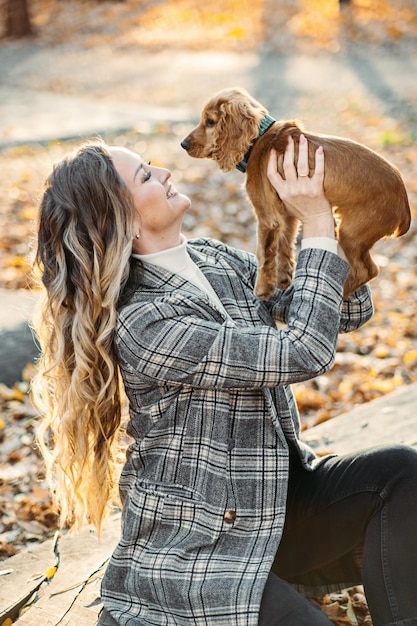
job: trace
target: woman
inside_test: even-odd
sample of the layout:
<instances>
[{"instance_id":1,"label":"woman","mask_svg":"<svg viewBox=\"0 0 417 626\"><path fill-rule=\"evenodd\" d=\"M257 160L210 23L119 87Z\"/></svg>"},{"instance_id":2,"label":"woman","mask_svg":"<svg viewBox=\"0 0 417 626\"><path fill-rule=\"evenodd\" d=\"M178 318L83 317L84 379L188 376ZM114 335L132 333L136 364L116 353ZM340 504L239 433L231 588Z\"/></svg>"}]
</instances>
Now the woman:
<instances>
[{"instance_id":1,"label":"woman","mask_svg":"<svg viewBox=\"0 0 417 626\"><path fill-rule=\"evenodd\" d=\"M43 351L34 391L44 417L40 438L63 522L80 523L88 516L98 527L114 488L114 467L121 410L118 371L122 377L130 408L128 431L133 439L119 482L123 507L121 540L113 554L102 583L103 610L99 625L131 625L312 626L332 623L294 587L301 584L314 594L363 581L375 626L417 624L416 532L417 502L414 486L417 469L417 453L407 447L379 448L359 455L318 459L299 439L299 418L289 385L325 373L333 364L338 333L354 330L371 318L372 304L368 287L364 286L343 303L342 293L349 266L338 252L332 213L323 193L324 157L322 149L317 150L314 176L308 176L306 139L302 139L296 168L293 143L289 142L284 159L285 181L277 172L277 155L272 152L267 175L288 208L302 223L303 239L292 286L263 303L253 293L257 262L253 256L207 238L187 242L181 233L182 219L191 201L170 185L170 171L146 164L141 157L125 149L87 144L55 166L44 191L39 220L39 240L35 264L43 279L45 296L36 325ZM287 326L277 330L277 320Z\"/></svg>"}]
</instances>

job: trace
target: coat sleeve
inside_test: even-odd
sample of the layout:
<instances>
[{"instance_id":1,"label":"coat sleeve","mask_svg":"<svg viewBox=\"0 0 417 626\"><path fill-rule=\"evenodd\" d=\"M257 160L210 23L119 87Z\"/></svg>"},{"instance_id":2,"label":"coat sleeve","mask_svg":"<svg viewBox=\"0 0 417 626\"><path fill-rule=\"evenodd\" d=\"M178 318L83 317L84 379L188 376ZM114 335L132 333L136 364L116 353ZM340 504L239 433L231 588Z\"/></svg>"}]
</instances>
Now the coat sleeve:
<instances>
[{"instance_id":1,"label":"coat sleeve","mask_svg":"<svg viewBox=\"0 0 417 626\"><path fill-rule=\"evenodd\" d=\"M348 299L343 301L341 310L340 331L344 333L353 331L365 324L372 316L374 312L372 298L370 289L368 285L364 285L354 292Z\"/></svg>"},{"instance_id":2,"label":"coat sleeve","mask_svg":"<svg viewBox=\"0 0 417 626\"><path fill-rule=\"evenodd\" d=\"M300 253L293 283L286 328L282 330L266 326L239 326L230 320L221 324L197 314L193 301L171 296L140 304L131 303L120 311L116 337L116 346L121 366L135 375L139 386L153 384L177 384L208 389L219 388L260 388L299 382L324 373L333 365L340 318L343 287L348 273L348 265L336 255L320 250L308 249Z\"/></svg>"},{"instance_id":3,"label":"coat sleeve","mask_svg":"<svg viewBox=\"0 0 417 626\"><path fill-rule=\"evenodd\" d=\"M372 298L370 289L368 285L364 285L358 289L347 299L342 301L341 305L340 316L339 333L346 333L356 330L365 324L373 315L374 311ZM294 293L294 283L284 292L281 292L272 308L272 314L275 319L280 322L287 323L289 318L292 298Z\"/></svg>"}]
</instances>

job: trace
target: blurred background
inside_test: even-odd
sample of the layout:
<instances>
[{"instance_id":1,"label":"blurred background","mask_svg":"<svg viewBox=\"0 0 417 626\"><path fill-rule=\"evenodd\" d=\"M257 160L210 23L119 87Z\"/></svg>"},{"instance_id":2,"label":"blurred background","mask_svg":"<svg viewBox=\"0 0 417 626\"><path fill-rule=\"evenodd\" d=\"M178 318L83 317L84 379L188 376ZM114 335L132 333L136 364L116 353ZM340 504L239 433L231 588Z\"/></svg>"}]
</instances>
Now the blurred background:
<instances>
[{"instance_id":1,"label":"blurred background","mask_svg":"<svg viewBox=\"0 0 417 626\"><path fill-rule=\"evenodd\" d=\"M30 277L30 255L34 242L38 196L54 161L86 139L99 135L110 143L127 146L154 163L170 167L175 184L192 198L192 207L184 223L187 237L210 235L247 250L255 250L255 220L243 188L244 176L239 172L222 173L212 162L191 159L180 147L180 141L198 121L201 108L212 94L223 87L241 85L262 102L276 119L299 118L308 130L350 137L374 149L396 165L403 175L415 219L417 200L417 0L210 0L121 0L0 0L0 495L0 557L12 554L28 542L44 537L54 528L55 518L51 512L41 464L33 444L34 414L27 393L37 351L27 322L37 296ZM414 219L409 233L400 239L379 242L374 255L382 270L372 285L377 314L362 330L340 338L335 368L323 377L294 387L305 429L417 380L416 275L417 237Z\"/></svg>"}]
</instances>

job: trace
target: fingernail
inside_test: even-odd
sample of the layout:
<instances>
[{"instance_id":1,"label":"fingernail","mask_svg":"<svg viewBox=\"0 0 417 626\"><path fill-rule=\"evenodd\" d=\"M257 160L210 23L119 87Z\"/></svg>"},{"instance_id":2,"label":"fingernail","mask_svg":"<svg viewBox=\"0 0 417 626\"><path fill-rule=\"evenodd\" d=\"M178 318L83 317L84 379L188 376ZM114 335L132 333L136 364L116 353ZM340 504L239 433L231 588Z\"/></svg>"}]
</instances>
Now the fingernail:
<instances>
[{"instance_id":1,"label":"fingernail","mask_svg":"<svg viewBox=\"0 0 417 626\"><path fill-rule=\"evenodd\" d=\"M306 139L304 135L302 133L300 136L300 143L305 143L306 141Z\"/></svg>"}]
</instances>

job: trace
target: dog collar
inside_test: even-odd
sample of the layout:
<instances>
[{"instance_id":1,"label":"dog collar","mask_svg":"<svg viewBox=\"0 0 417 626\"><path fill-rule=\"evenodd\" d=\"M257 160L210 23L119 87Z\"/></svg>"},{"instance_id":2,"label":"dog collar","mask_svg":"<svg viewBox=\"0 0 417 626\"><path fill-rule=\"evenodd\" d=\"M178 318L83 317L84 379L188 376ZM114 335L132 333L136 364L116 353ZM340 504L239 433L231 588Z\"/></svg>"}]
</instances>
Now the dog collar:
<instances>
[{"instance_id":1,"label":"dog collar","mask_svg":"<svg viewBox=\"0 0 417 626\"><path fill-rule=\"evenodd\" d=\"M238 170L244 173L246 172L247 164L253 147L258 139L267 132L268 129L274 124L276 120L267 114L261 121L259 127L258 131L258 135L254 141L249 148L244 157L236 166Z\"/></svg>"}]
</instances>

